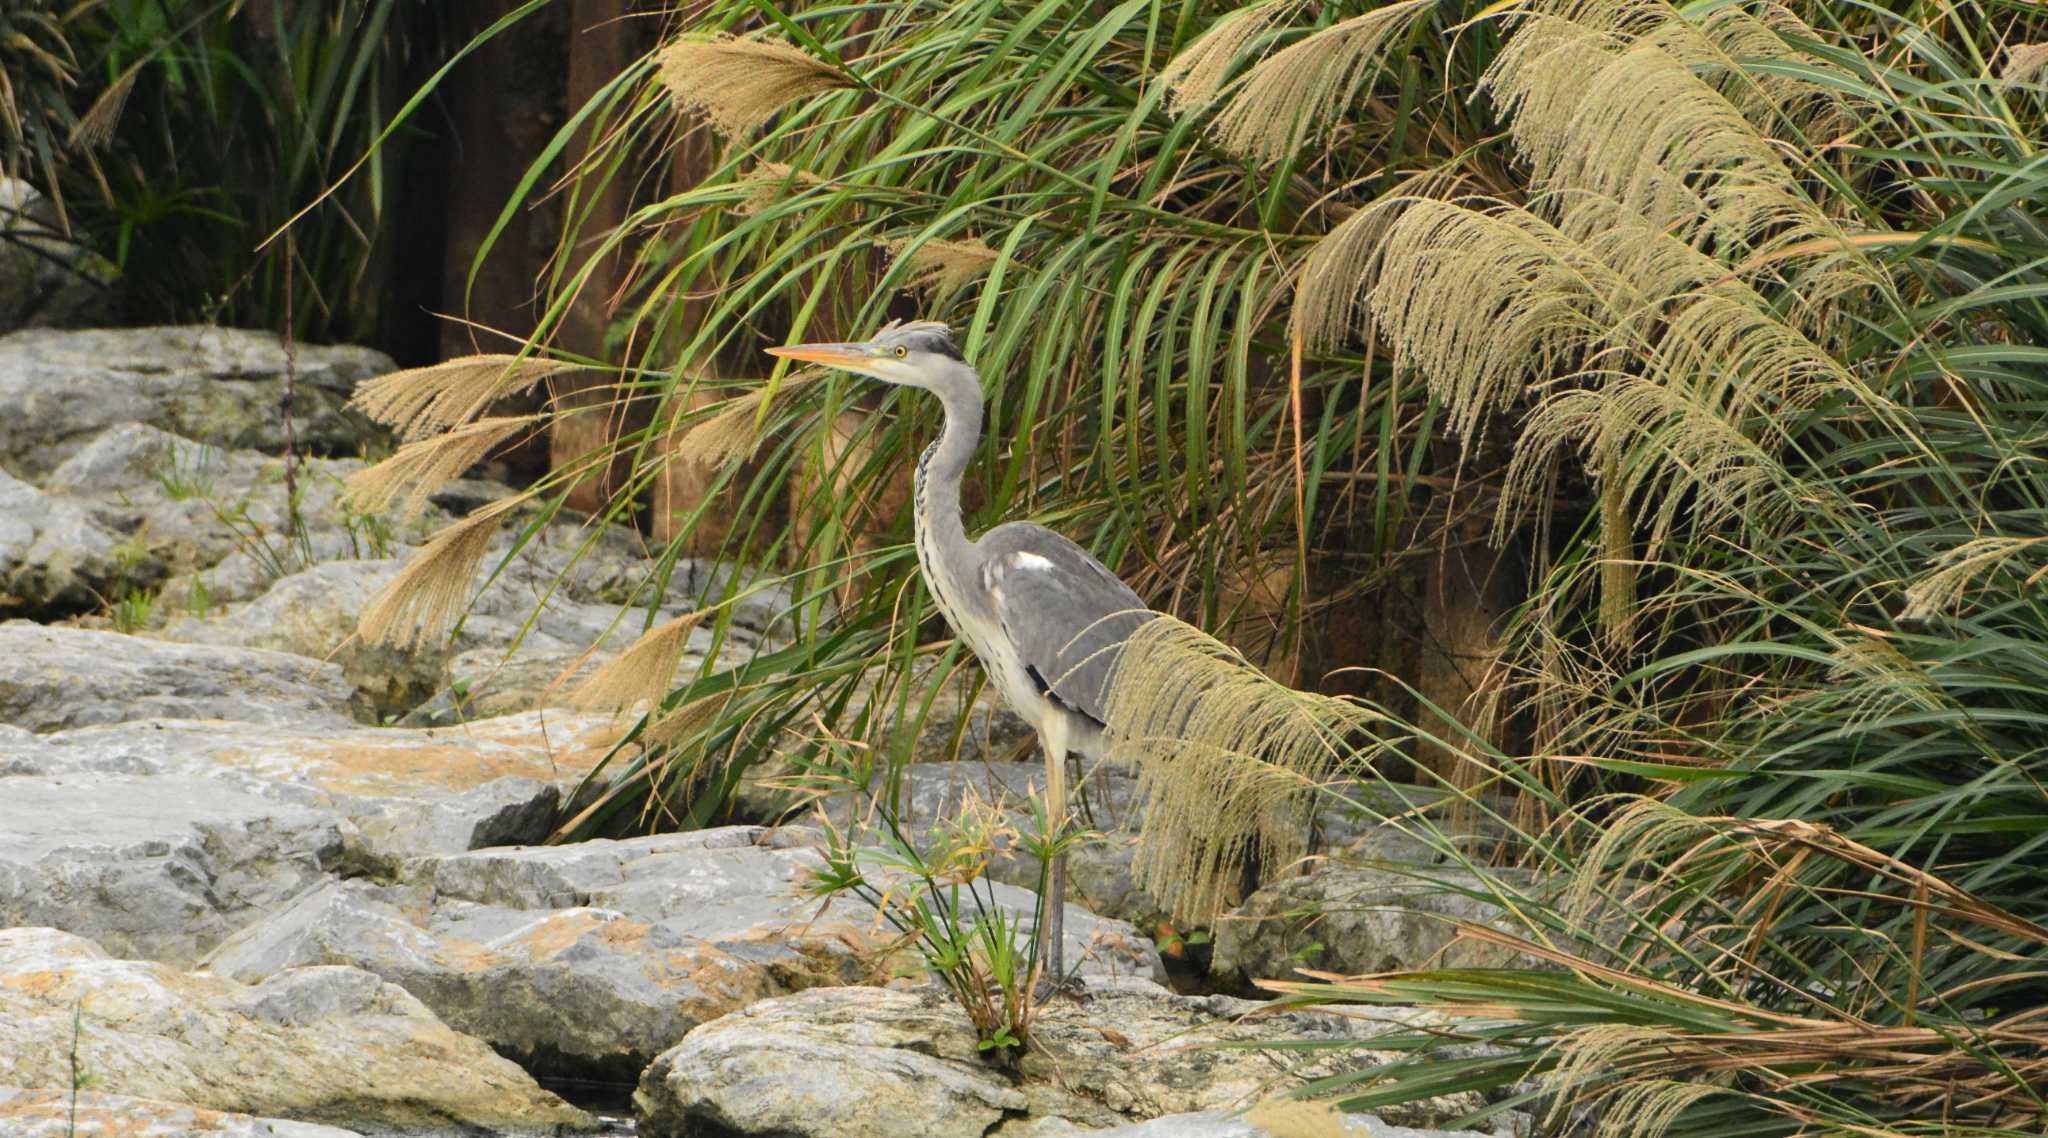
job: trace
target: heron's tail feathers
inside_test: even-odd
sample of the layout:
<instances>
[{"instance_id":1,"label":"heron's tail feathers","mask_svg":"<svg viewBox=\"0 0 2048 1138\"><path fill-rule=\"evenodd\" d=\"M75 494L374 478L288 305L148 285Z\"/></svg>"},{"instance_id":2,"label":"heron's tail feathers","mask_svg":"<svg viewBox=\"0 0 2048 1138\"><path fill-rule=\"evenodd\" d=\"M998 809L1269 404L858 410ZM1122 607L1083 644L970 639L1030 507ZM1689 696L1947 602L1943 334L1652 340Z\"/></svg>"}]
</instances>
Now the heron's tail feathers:
<instances>
[{"instance_id":1,"label":"heron's tail feathers","mask_svg":"<svg viewBox=\"0 0 2048 1138\"><path fill-rule=\"evenodd\" d=\"M1142 625L1125 645L1110 685L1108 719L1110 758L1137 766L1143 814L1134 871L1138 883L1178 920L1205 921L1233 902L1249 866L1272 871L1292 864L1307 852L1308 826L1317 788L1335 772L1373 713L1354 702L1298 691L1278 683L1229 647L1184 622L1164 616Z\"/></svg>"}]
</instances>

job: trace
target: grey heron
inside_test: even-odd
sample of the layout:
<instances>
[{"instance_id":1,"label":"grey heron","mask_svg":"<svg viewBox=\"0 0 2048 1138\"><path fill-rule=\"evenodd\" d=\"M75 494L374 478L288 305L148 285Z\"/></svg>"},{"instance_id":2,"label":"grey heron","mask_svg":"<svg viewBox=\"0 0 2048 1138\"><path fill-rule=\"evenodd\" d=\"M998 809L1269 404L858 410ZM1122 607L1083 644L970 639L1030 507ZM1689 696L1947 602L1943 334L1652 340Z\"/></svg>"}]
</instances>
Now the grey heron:
<instances>
[{"instance_id":1,"label":"grey heron","mask_svg":"<svg viewBox=\"0 0 2048 1138\"><path fill-rule=\"evenodd\" d=\"M977 658L1007 703L1036 730L1045 757L1048 813L1056 835L1067 821L1066 762L1070 752L1097 761L1107 754L1108 689L1122 646L1136 629L1155 615L1132 589L1075 542L1043 526L1023 521L1000 525L973 539L966 535L960 496L963 478L980 441L984 397L979 373L964 360L946 324L933 322L891 323L867 342L817 343L769 349L771 355L843 370L936 394L944 409L944 428L917 463L913 506L916 550L924 579L940 611ZM1057 852L1048 865L1044 920L1039 921L1045 976L1057 984L1064 980L1062 947L1066 858Z\"/></svg>"}]
</instances>

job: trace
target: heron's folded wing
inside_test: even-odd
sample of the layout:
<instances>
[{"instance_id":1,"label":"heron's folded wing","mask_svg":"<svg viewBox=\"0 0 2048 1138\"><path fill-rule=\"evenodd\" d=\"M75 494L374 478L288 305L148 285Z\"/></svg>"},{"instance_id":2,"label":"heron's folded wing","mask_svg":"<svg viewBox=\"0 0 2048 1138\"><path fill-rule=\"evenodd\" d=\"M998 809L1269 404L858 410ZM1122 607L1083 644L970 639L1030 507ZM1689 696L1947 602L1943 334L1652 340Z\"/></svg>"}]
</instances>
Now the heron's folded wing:
<instances>
[{"instance_id":1,"label":"heron's folded wing","mask_svg":"<svg viewBox=\"0 0 2048 1138\"><path fill-rule=\"evenodd\" d=\"M1139 626L1156 616L1130 588L1077 544L1042 526L1018 522L992 530L978 543L984 555L980 584L1033 681L1056 703L1103 724L1108 719L1108 686L1124 644Z\"/></svg>"}]
</instances>

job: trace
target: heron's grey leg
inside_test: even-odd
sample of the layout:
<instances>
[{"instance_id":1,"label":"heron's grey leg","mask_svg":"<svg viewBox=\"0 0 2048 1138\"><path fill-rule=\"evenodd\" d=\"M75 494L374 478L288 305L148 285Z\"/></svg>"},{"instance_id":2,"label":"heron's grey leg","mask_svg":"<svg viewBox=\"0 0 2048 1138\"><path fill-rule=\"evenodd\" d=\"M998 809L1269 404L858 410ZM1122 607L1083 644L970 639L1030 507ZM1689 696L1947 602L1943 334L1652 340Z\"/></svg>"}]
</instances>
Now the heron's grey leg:
<instances>
[{"instance_id":1,"label":"heron's grey leg","mask_svg":"<svg viewBox=\"0 0 2048 1138\"><path fill-rule=\"evenodd\" d=\"M1048 867L1044 918L1042 922L1043 946L1041 954L1046 976L1055 990L1065 979L1064 955L1065 855L1062 851L1052 858ZM1044 748L1047 774L1047 803L1052 835L1056 838L1064 833L1068 812L1066 771L1068 747L1068 731L1061 712L1055 710L1041 727L1041 742Z\"/></svg>"}]
</instances>

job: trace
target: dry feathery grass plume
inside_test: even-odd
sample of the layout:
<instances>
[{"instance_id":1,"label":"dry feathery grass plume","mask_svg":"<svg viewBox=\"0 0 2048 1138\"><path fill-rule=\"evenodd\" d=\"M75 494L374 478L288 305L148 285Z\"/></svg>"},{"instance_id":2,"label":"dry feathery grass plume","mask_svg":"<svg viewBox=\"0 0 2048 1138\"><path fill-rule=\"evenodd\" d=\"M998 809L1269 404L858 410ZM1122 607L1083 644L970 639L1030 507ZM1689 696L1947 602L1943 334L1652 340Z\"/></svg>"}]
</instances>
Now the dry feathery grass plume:
<instances>
[{"instance_id":1,"label":"dry feathery grass plume","mask_svg":"<svg viewBox=\"0 0 2048 1138\"><path fill-rule=\"evenodd\" d=\"M1274 1138L1348 1138L1351 1132L1345 1123L1343 1113L1333 1102L1284 1099L1275 1098L1260 1103L1247 1112L1245 1120Z\"/></svg>"},{"instance_id":2,"label":"dry feathery grass plume","mask_svg":"<svg viewBox=\"0 0 2048 1138\"><path fill-rule=\"evenodd\" d=\"M1235 901L1248 867L1255 865L1270 875L1289 867L1306 852L1307 826L1314 795L1347 752L1346 741L1372 718L1359 704L1283 687L1225 644L1174 618L1162 616L1143 624L1124 645L1110 687L1107 728L1112 759L1136 766L1143 808L1141 835L1133 875L1176 920L1206 921Z\"/></svg>"},{"instance_id":3,"label":"dry feathery grass plume","mask_svg":"<svg viewBox=\"0 0 2048 1138\"><path fill-rule=\"evenodd\" d=\"M1178 115L1200 110L1213 102L1223 89L1231 67L1246 48L1296 16L1307 7L1307 0L1265 0L1224 14L1199 37L1170 60L1159 76L1170 92L1168 104L1171 113Z\"/></svg>"},{"instance_id":4,"label":"dry feathery grass plume","mask_svg":"<svg viewBox=\"0 0 2048 1138\"><path fill-rule=\"evenodd\" d=\"M93 103L78 120L70 134L68 141L73 148L98 149L110 141L141 71L152 59L152 55L144 55L125 69Z\"/></svg>"},{"instance_id":5,"label":"dry feathery grass plume","mask_svg":"<svg viewBox=\"0 0 2048 1138\"><path fill-rule=\"evenodd\" d=\"M1321 238L1304 261L1296 285L1290 325L1309 351L1332 351L1355 332L1364 333L1367 323L1367 297L1386 232L1407 204L1420 200L1445 200L1462 181L1454 169L1428 171L1402 180L1386 194L1342 220Z\"/></svg>"},{"instance_id":6,"label":"dry feathery grass plume","mask_svg":"<svg viewBox=\"0 0 2048 1138\"><path fill-rule=\"evenodd\" d=\"M1696 70L1687 52L1674 53L1671 44L1698 49L1701 39L1690 26L1680 34L1625 36L1552 15L1523 15L1481 83L1510 120L1510 135L1531 169L1537 190L1591 191L1624 204L1652 224L1694 242L1712 239L1740 248L1769 249L1842 236L1803 191L1776 147L1743 115L1743 108Z\"/></svg>"},{"instance_id":7,"label":"dry feathery grass plume","mask_svg":"<svg viewBox=\"0 0 2048 1138\"><path fill-rule=\"evenodd\" d=\"M835 89L850 88L855 84L837 69L793 45L779 41L743 39L724 34L713 36L682 36L662 50L659 61L660 79L678 103L703 112L720 131L733 138L748 134L793 100Z\"/></svg>"},{"instance_id":8,"label":"dry feathery grass plume","mask_svg":"<svg viewBox=\"0 0 2048 1138\"><path fill-rule=\"evenodd\" d=\"M578 364L502 354L485 354L462 357L426 367L401 370L359 384L350 403L373 420L393 428L402 439L414 440L474 420L498 399L523 392L545 379L578 368Z\"/></svg>"},{"instance_id":9,"label":"dry feathery grass plume","mask_svg":"<svg viewBox=\"0 0 2048 1138\"><path fill-rule=\"evenodd\" d=\"M641 703L656 704L667 692L694 629L713 611L698 610L670 620L646 632L617 657L603 666L576 688L569 697L573 706L596 710L624 710Z\"/></svg>"},{"instance_id":10,"label":"dry feathery grass plume","mask_svg":"<svg viewBox=\"0 0 2048 1138\"><path fill-rule=\"evenodd\" d=\"M1222 147L1260 162L1274 161L1293 153L1312 135L1325 135L1341 118L1341 113L1382 68L1381 54L1387 43L1433 12L1438 0L1401 0L1317 31L1257 64L1246 74L1210 127Z\"/></svg>"},{"instance_id":11,"label":"dry feathery grass plume","mask_svg":"<svg viewBox=\"0 0 2048 1138\"><path fill-rule=\"evenodd\" d=\"M913 247L910 239L883 241L883 246L894 258L907 258L908 275L901 286L905 288L924 288L937 293L946 293L965 285L992 269L1000 258L997 251L975 239L961 241L928 240Z\"/></svg>"},{"instance_id":12,"label":"dry feathery grass plume","mask_svg":"<svg viewBox=\"0 0 2048 1138\"><path fill-rule=\"evenodd\" d=\"M1603 266L1553 226L1517 207L1483 199L1455 202L1413 199L1401 203L1365 273L1373 325L1388 339L1404 365L1416 368L1451 411L1449 426L1465 439L1474 437L1488 412L1510 406L1530 379L1568 374L1612 328L1610 308L1602 302L1620 289Z\"/></svg>"},{"instance_id":13,"label":"dry feathery grass plume","mask_svg":"<svg viewBox=\"0 0 2048 1138\"><path fill-rule=\"evenodd\" d=\"M403 493L402 515L409 517L418 516L434 492L459 477L513 435L539 422L538 415L487 418L457 426L445 433L406 443L384 460L350 475L345 482L345 497L353 509L366 514L383 512Z\"/></svg>"},{"instance_id":14,"label":"dry feathery grass plume","mask_svg":"<svg viewBox=\"0 0 2048 1138\"><path fill-rule=\"evenodd\" d=\"M2031 83L2048 68L2048 42L2028 44L2017 44L2009 47L2000 75L2000 86L2008 90Z\"/></svg>"},{"instance_id":15,"label":"dry feathery grass plume","mask_svg":"<svg viewBox=\"0 0 2048 1138\"><path fill-rule=\"evenodd\" d=\"M810 189L828 184L825 180L788 164L762 161L755 163L734 185L749 189L748 196L732 207L734 212L746 215L757 214L793 196L798 196Z\"/></svg>"},{"instance_id":16,"label":"dry feathery grass plume","mask_svg":"<svg viewBox=\"0 0 2048 1138\"><path fill-rule=\"evenodd\" d=\"M652 721L642 733L641 741L650 748L676 746L699 735L703 729L719 717L735 697L735 693L729 691L717 693L691 701Z\"/></svg>"},{"instance_id":17,"label":"dry feathery grass plume","mask_svg":"<svg viewBox=\"0 0 2048 1138\"><path fill-rule=\"evenodd\" d=\"M1990 536L1971 540L1938 555L1931 572L1907 586L1902 620L1925 621L1955 609L1972 586L1983 577L1999 569L2025 551L2048 542L2048 538L2007 536ZM2028 575L2028 585L2034 583L2042 574L2038 570Z\"/></svg>"},{"instance_id":18,"label":"dry feathery grass plume","mask_svg":"<svg viewBox=\"0 0 2048 1138\"><path fill-rule=\"evenodd\" d=\"M717 467L751 454L760 442L762 427L776 408L826 372L807 370L790 374L778 384L766 384L727 402L721 411L684 431L671 452L703 464L707 468Z\"/></svg>"},{"instance_id":19,"label":"dry feathery grass plume","mask_svg":"<svg viewBox=\"0 0 2048 1138\"><path fill-rule=\"evenodd\" d=\"M480 564L504 518L532 498L530 491L492 502L437 532L412 558L401 572L372 599L359 617L357 632L365 641L414 648L446 632L468 604Z\"/></svg>"}]
</instances>

